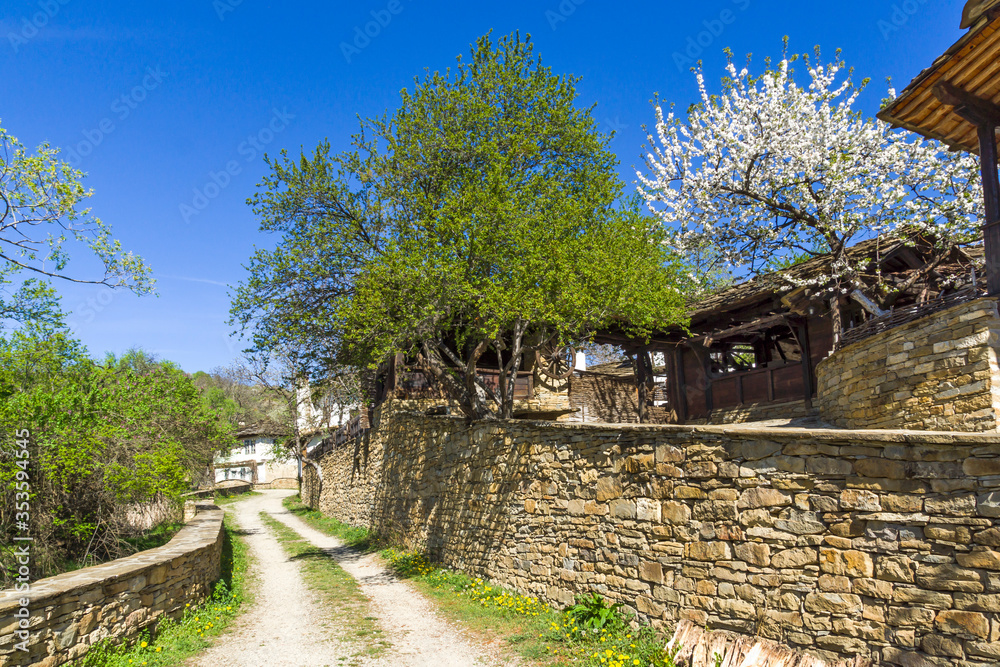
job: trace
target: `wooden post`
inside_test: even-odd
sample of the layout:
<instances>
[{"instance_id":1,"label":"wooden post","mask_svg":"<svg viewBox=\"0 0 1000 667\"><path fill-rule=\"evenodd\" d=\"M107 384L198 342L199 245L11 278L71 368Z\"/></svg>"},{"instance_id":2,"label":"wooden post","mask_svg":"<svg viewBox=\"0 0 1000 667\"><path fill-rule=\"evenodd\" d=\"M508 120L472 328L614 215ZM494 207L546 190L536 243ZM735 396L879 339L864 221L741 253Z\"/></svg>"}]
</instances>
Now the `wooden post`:
<instances>
[{"instance_id":1,"label":"wooden post","mask_svg":"<svg viewBox=\"0 0 1000 667\"><path fill-rule=\"evenodd\" d=\"M647 419L646 409L647 395L647 385L648 377L647 370L648 352L645 348L641 348L636 352L635 375L638 385L638 415L639 423L646 423Z\"/></svg>"},{"instance_id":2,"label":"wooden post","mask_svg":"<svg viewBox=\"0 0 1000 667\"><path fill-rule=\"evenodd\" d=\"M676 377L675 382L675 388L677 412L679 423L684 424L688 418L688 411L686 385L684 369L683 351L683 347L679 346L675 348L673 356L675 373Z\"/></svg>"},{"instance_id":3,"label":"wooden post","mask_svg":"<svg viewBox=\"0 0 1000 667\"><path fill-rule=\"evenodd\" d=\"M812 409L812 398L815 383L811 358L811 347L809 342L807 321L803 320L797 324L796 330L796 334L799 341L805 393L804 399L806 407Z\"/></svg>"},{"instance_id":4,"label":"wooden post","mask_svg":"<svg viewBox=\"0 0 1000 667\"><path fill-rule=\"evenodd\" d=\"M998 177L996 123L984 121L978 128L985 208L984 243L988 290L990 295L1000 295L1000 177Z\"/></svg>"},{"instance_id":5,"label":"wooden post","mask_svg":"<svg viewBox=\"0 0 1000 667\"><path fill-rule=\"evenodd\" d=\"M1000 179L998 179L996 130L1000 123L1000 107L988 100L979 98L949 82L941 82L933 88L934 95L944 104L953 107L955 113L977 127L979 142L985 205L984 244L988 291L990 295L1000 294Z\"/></svg>"}]
</instances>

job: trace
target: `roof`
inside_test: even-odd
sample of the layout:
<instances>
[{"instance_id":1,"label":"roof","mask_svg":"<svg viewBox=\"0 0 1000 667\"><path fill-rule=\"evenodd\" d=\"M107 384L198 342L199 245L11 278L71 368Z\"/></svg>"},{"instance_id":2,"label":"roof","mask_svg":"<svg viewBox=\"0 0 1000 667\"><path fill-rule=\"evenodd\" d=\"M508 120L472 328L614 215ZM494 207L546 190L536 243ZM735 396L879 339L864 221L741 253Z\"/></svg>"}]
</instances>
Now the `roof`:
<instances>
[{"instance_id":1,"label":"roof","mask_svg":"<svg viewBox=\"0 0 1000 667\"><path fill-rule=\"evenodd\" d=\"M943 142L953 149L979 153L978 128L957 114L953 107L940 101L933 90L936 85L947 83L977 98L1000 105L1000 0L972 0L966 5L962 26L971 25L971 29L931 65L917 76L894 101L878 114L879 118L891 124Z\"/></svg>"},{"instance_id":2,"label":"roof","mask_svg":"<svg viewBox=\"0 0 1000 667\"><path fill-rule=\"evenodd\" d=\"M247 425L241 424L236 436L237 439L242 439L254 437L269 437L273 438L279 436L282 432L281 426L271 423L262 422L257 424Z\"/></svg>"},{"instance_id":3,"label":"roof","mask_svg":"<svg viewBox=\"0 0 1000 667\"><path fill-rule=\"evenodd\" d=\"M788 308L781 308L781 298L801 289L796 284L828 273L833 255L822 255L783 270L761 275L708 297L694 304L690 314L692 332L709 320L717 320L720 314L733 313L730 324L736 325L743 321L751 321ZM867 258L876 259L885 271L913 269L921 260L910 252L917 250L912 245L899 240L876 238L859 242L845 251L847 261L857 263ZM982 248L974 246L960 250L959 264L977 263L982 255ZM941 273L957 273L955 266L951 271L944 267L939 267ZM720 323L714 321L713 329Z\"/></svg>"}]
</instances>

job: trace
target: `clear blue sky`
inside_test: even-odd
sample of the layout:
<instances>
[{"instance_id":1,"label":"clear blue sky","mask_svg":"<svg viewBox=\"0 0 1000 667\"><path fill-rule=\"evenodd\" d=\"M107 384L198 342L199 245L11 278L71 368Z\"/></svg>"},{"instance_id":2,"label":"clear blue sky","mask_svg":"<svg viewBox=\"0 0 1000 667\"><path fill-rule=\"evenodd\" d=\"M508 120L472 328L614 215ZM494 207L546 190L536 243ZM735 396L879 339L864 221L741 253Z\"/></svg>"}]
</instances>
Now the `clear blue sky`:
<instances>
[{"instance_id":1,"label":"clear blue sky","mask_svg":"<svg viewBox=\"0 0 1000 667\"><path fill-rule=\"evenodd\" d=\"M125 246L146 258L158 280L158 297L138 297L91 286L59 285L74 331L95 355L141 346L194 372L229 363L243 346L229 337L227 285L239 283L254 246L271 246L245 202L264 172L261 152L310 150L325 137L340 149L358 126L356 118L395 109L399 91L426 68L445 69L481 34L530 33L543 60L556 71L584 77L578 88L580 105L597 104L596 119L619 134L612 145L621 162L621 176L631 184L646 139L640 127L654 118L649 101L655 93L683 109L695 99L694 79L684 64L689 54L704 60L710 83L718 81L727 45L738 55L780 56L782 36L789 35L793 52L805 52L819 44L830 57L838 47L859 76L874 80L862 106L873 115L890 76L900 89L961 35L958 25L964 0L849 0L825 3L754 0L710 0L699 2L560 0L532 2L420 2L413 0L361 0L357 2L265 2L261 0L179 0L170 4L113 0L4 0L0 13L0 70L3 74L0 122L29 147L45 141L60 147L87 173L94 212L112 227ZM92 267L79 259L70 265L79 275ZM357 37L366 27L375 37Z\"/></svg>"}]
</instances>

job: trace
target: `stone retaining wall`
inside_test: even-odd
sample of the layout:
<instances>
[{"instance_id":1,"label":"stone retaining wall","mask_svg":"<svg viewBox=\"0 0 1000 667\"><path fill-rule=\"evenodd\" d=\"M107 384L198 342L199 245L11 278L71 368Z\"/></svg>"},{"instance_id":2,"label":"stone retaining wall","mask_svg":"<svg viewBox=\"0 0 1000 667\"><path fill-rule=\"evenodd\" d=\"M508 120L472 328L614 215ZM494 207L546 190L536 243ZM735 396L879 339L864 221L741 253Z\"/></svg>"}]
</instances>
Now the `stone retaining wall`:
<instances>
[{"instance_id":1,"label":"stone retaining wall","mask_svg":"<svg viewBox=\"0 0 1000 667\"><path fill-rule=\"evenodd\" d=\"M701 626L768 638L832 661L861 656L883 665L985 667L1000 664L1000 435L706 426L607 426L530 422L466 425L461 419L395 412L389 403L368 438L329 452L321 460L324 488L317 498L315 473L307 467L304 495L312 505L351 524L371 526L448 564L562 605L577 593L596 590L665 629L683 618Z\"/></svg>"},{"instance_id":2,"label":"stone retaining wall","mask_svg":"<svg viewBox=\"0 0 1000 667\"><path fill-rule=\"evenodd\" d=\"M210 593L212 584L219 578L223 540L222 511L213 505L202 504L196 517L164 546L111 562L33 582L28 593L7 590L0 592L0 667L15 665L38 665L45 667L60 665L83 656L91 645L107 637L129 638L166 616L181 616L186 604L202 602ZM27 637L17 635L25 626L19 618L22 597L28 599ZM26 642L27 652L16 647L20 642Z\"/></svg>"},{"instance_id":3,"label":"stone retaining wall","mask_svg":"<svg viewBox=\"0 0 1000 667\"><path fill-rule=\"evenodd\" d=\"M977 299L917 320L843 348L817 366L818 395L817 405L824 420L845 428L906 428L941 431L995 431L1000 425L1000 367L996 358L1000 325L996 299Z\"/></svg>"}]
</instances>

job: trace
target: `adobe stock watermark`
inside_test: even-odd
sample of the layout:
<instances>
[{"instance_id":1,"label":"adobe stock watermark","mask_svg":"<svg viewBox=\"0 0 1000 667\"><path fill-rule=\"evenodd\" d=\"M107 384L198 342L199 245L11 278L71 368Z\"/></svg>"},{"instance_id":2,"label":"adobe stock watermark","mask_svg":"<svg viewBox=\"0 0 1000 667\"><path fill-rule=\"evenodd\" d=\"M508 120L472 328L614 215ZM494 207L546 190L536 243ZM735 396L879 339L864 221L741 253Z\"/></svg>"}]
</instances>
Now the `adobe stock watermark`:
<instances>
[{"instance_id":1,"label":"adobe stock watermark","mask_svg":"<svg viewBox=\"0 0 1000 667\"><path fill-rule=\"evenodd\" d=\"M545 11L545 17L553 31L558 29L559 25L566 22L586 0L562 0L555 10L550 9Z\"/></svg>"},{"instance_id":2,"label":"adobe stock watermark","mask_svg":"<svg viewBox=\"0 0 1000 667\"><path fill-rule=\"evenodd\" d=\"M617 139L622 130L627 130L630 126L621 122L620 117L616 116L614 119L606 118L603 124L612 132L615 134L612 140Z\"/></svg>"},{"instance_id":3,"label":"adobe stock watermark","mask_svg":"<svg viewBox=\"0 0 1000 667\"><path fill-rule=\"evenodd\" d=\"M22 17L20 28L17 32L12 31L8 33L8 40L16 55L20 48L38 35L60 11L62 7L68 4L72 0L40 0L37 4L38 11L29 16Z\"/></svg>"},{"instance_id":4,"label":"adobe stock watermark","mask_svg":"<svg viewBox=\"0 0 1000 667\"><path fill-rule=\"evenodd\" d=\"M730 0L738 11L728 8L722 10L716 18L705 20L701 23L705 29L687 38L686 45L684 51L675 51L672 56L678 71L682 72L697 65L697 61L708 48L712 46L728 27L736 22L740 12L745 12L752 5L752 0Z\"/></svg>"},{"instance_id":5,"label":"adobe stock watermark","mask_svg":"<svg viewBox=\"0 0 1000 667\"><path fill-rule=\"evenodd\" d=\"M194 189L192 199L187 203L180 203L179 208L180 214L185 223L190 223L193 217L198 215L231 184L234 178L242 173L244 164L249 164L264 152L265 147L272 143L278 134L282 133L296 117L285 109L273 109L273 114L269 123L255 133L248 136L236 147L236 153L244 160L230 159L221 171L209 171L207 180L202 186Z\"/></svg>"},{"instance_id":6,"label":"adobe stock watermark","mask_svg":"<svg viewBox=\"0 0 1000 667\"><path fill-rule=\"evenodd\" d=\"M99 315L105 311L117 297L114 290L107 286L102 286L85 299L79 302L66 322L70 329L76 331L81 324L89 324L95 321Z\"/></svg>"},{"instance_id":7,"label":"adobe stock watermark","mask_svg":"<svg viewBox=\"0 0 1000 667\"><path fill-rule=\"evenodd\" d=\"M17 611L13 614L17 622L17 628L13 633L15 638L14 649L23 652L29 652L28 643L30 636L31 545L33 538L30 533L30 502L31 492L30 463L30 433L28 429L15 430L14 475L15 503L13 509L16 530L11 551L16 564L16 573L14 591L22 596L17 601Z\"/></svg>"},{"instance_id":8,"label":"adobe stock watermark","mask_svg":"<svg viewBox=\"0 0 1000 667\"><path fill-rule=\"evenodd\" d=\"M233 12L242 4L243 0L213 0L213 7L220 21L224 21L227 14Z\"/></svg>"},{"instance_id":9,"label":"adobe stock watermark","mask_svg":"<svg viewBox=\"0 0 1000 667\"><path fill-rule=\"evenodd\" d=\"M888 41L893 34L899 32L909 23L910 19L918 13L928 0L905 0L902 2L891 6L892 11L888 19L880 19L876 24L882 35L884 40Z\"/></svg>"},{"instance_id":10,"label":"adobe stock watermark","mask_svg":"<svg viewBox=\"0 0 1000 667\"><path fill-rule=\"evenodd\" d=\"M114 117L105 117L92 129L82 131L83 140L66 149L68 163L74 167L79 167L85 157L90 156L99 145L117 129L115 117L119 123L125 121L148 97L150 93L158 88L169 74L158 67L147 67L145 74L140 83L124 94L114 100L110 106L110 110Z\"/></svg>"},{"instance_id":11,"label":"adobe stock watermark","mask_svg":"<svg viewBox=\"0 0 1000 667\"><path fill-rule=\"evenodd\" d=\"M390 0L383 9L370 11L372 20L367 22L362 26L355 26L353 37L350 42L342 41L339 46L342 53L347 63L351 64L352 60L371 44L373 40L380 36L385 28L387 28L395 17L402 13L405 8L401 0Z\"/></svg>"}]
</instances>

